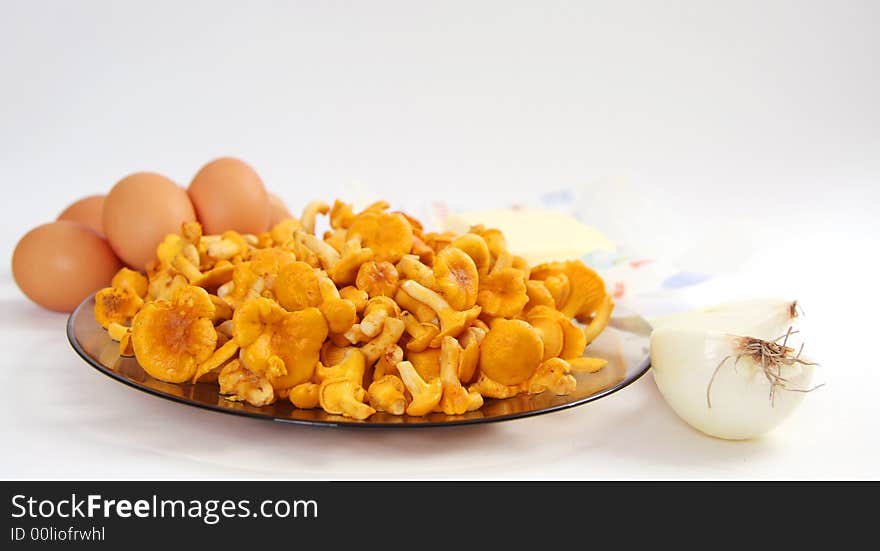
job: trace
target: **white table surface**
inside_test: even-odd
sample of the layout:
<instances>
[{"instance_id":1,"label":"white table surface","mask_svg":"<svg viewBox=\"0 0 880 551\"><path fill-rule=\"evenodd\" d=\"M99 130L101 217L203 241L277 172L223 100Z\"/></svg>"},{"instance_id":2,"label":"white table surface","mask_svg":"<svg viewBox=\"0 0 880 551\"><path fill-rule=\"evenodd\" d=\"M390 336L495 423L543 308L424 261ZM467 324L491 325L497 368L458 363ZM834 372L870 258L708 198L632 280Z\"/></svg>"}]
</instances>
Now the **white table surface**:
<instances>
[{"instance_id":1,"label":"white table surface","mask_svg":"<svg viewBox=\"0 0 880 551\"><path fill-rule=\"evenodd\" d=\"M40 310L21 297L7 268L0 272L0 365L5 383L0 401L0 478L558 479L879 478L879 370L875 360L880 189L880 78L876 69L878 4L873 2L683 3L673 12L654 3L576 3L551 7L544 3L367 3L345 6L328 3L294 3L282 8L153 2L151 7L93 2L11 2L0 22L0 185L3 191L0 251L7 259L25 229L49 220L77 196L106 190L125 173L151 168L185 184L202 163L221 154L238 155L255 165L271 188L297 208L314 197L378 196L419 211L437 200L483 207L530 201L538 190L576 189L575 208L619 243L652 257L717 275L702 285L644 301L648 308L680 308L738 297L778 295L799 298L806 311L808 347L828 385L807 396L796 415L767 437L747 442L722 442L691 430L664 404L650 374L621 393L569 411L506 423L438 430L369 431L314 429L250 420L189 408L135 392L93 371L74 354L64 335L65 316Z\"/></svg>"}]
</instances>

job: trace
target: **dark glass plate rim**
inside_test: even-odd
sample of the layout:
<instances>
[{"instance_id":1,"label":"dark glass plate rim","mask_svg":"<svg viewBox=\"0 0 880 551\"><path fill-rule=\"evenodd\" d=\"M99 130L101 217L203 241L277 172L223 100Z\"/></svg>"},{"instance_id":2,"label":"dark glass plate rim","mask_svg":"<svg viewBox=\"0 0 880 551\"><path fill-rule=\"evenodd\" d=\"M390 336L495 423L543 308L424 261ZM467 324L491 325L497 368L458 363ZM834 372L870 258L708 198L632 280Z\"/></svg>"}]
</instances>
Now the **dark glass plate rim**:
<instances>
[{"instance_id":1,"label":"dark glass plate rim","mask_svg":"<svg viewBox=\"0 0 880 551\"><path fill-rule=\"evenodd\" d=\"M74 336L74 322L81 309L90 304L95 295L90 295L77 306L68 318L66 326L67 339L74 350L85 362L100 373L141 392L160 398L185 405L215 412L234 415L267 421L273 421L289 424L315 427L384 429L449 427L500 422L536 416L564 410L585 404L615 393L638 381L650 368L650 357L646 355L632 373L627 375L620 383L586 397L539 409L487 417L431 422L423 422L415 424L378 422L317 420L286 418L227 408L216 405L194 401L157 390L140 384L110 369L98 362L85 351Z\"/></svg>"}]
</instances>

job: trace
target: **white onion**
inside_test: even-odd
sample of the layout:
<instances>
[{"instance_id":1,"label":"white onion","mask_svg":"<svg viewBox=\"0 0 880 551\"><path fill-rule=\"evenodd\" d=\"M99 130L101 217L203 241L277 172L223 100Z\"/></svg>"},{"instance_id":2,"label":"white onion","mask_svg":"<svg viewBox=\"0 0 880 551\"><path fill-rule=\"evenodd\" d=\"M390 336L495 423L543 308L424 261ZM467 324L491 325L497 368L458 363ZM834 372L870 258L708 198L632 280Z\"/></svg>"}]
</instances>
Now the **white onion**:
<instances>
[{"instance_id":1,"label":"white onion","mask_svg":"<svg viewBox=\"0 0 880 551\"><path fill-rule=\"evenodd\" d=\"M666 401L683 420L704 433L724 439L747 439L765 434L790 416L810 390L816 365L800 354L800 349L792 346L791 334L786 337L794 320L794 303L790 301L746 301L669 317L659 322L651 335L651 358L655 381Z\"/></svg>"},{"instance_id":2,"label":"white onion","mask_svg":"<svg viewBox=\"0 0 880 551\"><path fill-rule=\"evenodd\" d=\"M671 315L652 320L651 324L654 329L667 328L700 329L750 336L766 340L773 340L785 334L789 327L795 327L797 323L798 311L797 301L785 299L752 299L726 303L714 306Z\"/></svg>"}]
</instances>

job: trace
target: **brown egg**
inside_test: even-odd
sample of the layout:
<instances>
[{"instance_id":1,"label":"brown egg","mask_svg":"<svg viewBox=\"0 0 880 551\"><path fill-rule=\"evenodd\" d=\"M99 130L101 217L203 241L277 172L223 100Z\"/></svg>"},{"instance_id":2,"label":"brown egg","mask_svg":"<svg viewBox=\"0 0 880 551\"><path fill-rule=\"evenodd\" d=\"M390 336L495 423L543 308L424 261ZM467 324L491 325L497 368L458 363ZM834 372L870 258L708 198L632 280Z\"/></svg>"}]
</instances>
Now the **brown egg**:
<instances>
[{"instance_id":1,"label":"brown egg","mask_svg":"<svg viewBox=\"0 0 880 551\"><path fill-rule=\"evenodd\" d=\"M91 293L109 284L113 275L123 266L107 242L87 226L71 221L58 221L40 226L27 233L18 243L13 254L12 265L13 276L18 286L28 298L45 308L62 312L70 312Z\"/></svg>"},{"instance_id":2,"label":"brown egg","mask_svg":"<svg viewBox=\"0 0 880 551\"><path fill-rule=\"evenodd\" d=\"M195 211L185 190L161 174L141 172L126 176L113 187L105 199L103 214L104 231L111 246L118 256L130 267L140 270L155 256L157 246L167 234L180 232L182 223L196 220Z\"/></svg>"},{"instance_id":3,"label":"brown egg","mask_svg":"<svg viewBox=\"0 0 880 551\"><path fill-rule=\"evenodd\" d=\"M280 222L285 219L291 218L292 216L283 201L275 194L269 194L270 212L270 220L268 228L270 229Z\"/></svg>"},{"instance_id":4,"label":"brown egg","mask_svg":"<svg viewBox=\"0 0 880 551\"><path fill-rule=\"evenodd\" d=\"M218 234L228 230L254 234L266 231L269 226L270 216L270 206L268 194L260 178L252 168L242 161L234 158L224 157L210 162L200 169L190 184L188 192L206 234Z\"/></svg>"},{"instance_id":5,"label":"brown egg","mask_svg":"<svg viewBox=\"0 0 880 551\"><path fill-rule=\"evenodd\" d=\"M93 195L82 198L68 206L58 217L57 220L66 220L80 223L92 229L102 236L104 235L102 217L102 212L105 196L103 195Z\"/></svg>"}]
</instances>

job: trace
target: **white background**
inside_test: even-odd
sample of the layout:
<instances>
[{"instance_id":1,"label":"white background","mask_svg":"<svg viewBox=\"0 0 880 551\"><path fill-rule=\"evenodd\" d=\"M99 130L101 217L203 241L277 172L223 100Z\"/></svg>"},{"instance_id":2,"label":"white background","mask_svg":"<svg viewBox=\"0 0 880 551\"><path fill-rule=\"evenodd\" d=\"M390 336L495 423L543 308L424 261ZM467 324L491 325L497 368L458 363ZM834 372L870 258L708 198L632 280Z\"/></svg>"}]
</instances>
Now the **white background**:
<instances>
[{"instance_id":1,"label":"white background","mask_svg":"<svg viewBox=\"0 0 880 551\"><path fill-rule=\"evenodd\" d=\"M714 440L689 429L665 406L650 375L620 394L571 411L498 425L455 429L368 433L283 426L197 411L136 393L92 371L73 354L64 337L65 316L39 310L19 295L7 267L0 272L3 389L0 404L0 476L14 478L520 478L879 478L876 341L878 208L880 204L880 3L874 2L184 2L2 2L0 6L0 186L3 190L0 253L9 259L16 240L31 226L50 220L77 196L106 191L127 172L159 171L185 185L203 162L220 155L237 155L255 166L269 187L296 209L311 199L350 195L383 197L417 211L436 201L481 208L531 201L542 191L577 190L577 211L620 243L647 256L721 274L705 285L668 298L683 306L742 296L784 295L800 298L810 321L809 345L829 385L808 396L795 417L764 439L739 443Z\"/></svg>"}]
</instances>

